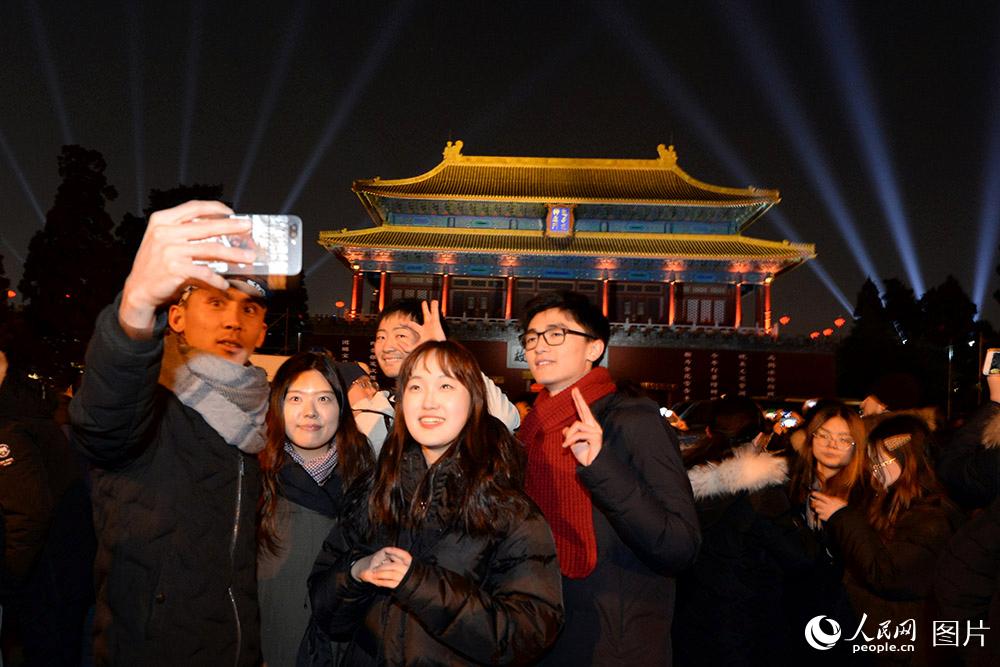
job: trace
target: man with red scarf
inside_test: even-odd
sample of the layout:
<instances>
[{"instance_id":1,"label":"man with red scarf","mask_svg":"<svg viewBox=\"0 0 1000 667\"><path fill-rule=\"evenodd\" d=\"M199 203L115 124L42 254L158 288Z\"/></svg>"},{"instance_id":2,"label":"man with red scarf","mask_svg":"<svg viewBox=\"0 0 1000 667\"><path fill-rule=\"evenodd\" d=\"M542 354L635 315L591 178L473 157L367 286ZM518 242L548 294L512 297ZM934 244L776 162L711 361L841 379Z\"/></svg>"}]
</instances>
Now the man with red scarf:
<instances>
[{"instance_id":1,"label":"man with red scarf","mask_svg":"<svg viewBox=\"0 0 1000 667\"><path fill-rule=\"evenodd\" d=\"M528 452L526 491L540 507L554 534L563 580L566 623L545 664L633 665L671 665L670 633L675 595L674 575L694 561L701 539L690 485L681 461L677 443L652 400L620 392L607 369L600 366L611 333L607 318L583 295L569 291L541 294L526 305L521 340L532 375L544 387L518 433Z\"/></svg>"}]
</instances>

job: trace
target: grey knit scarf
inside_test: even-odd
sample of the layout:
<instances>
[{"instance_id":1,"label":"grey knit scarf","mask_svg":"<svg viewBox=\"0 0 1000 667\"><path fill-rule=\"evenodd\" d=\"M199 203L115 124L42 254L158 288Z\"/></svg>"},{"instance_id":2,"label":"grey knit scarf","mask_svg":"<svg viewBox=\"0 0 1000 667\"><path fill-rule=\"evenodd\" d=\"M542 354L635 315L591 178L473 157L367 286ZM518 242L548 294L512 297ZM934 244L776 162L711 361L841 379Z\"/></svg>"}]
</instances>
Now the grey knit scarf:
<instances>
[{"instance_id":1,"label":"grey knit scarf","mask_svg":"<svg viewBox=\"0 0 1000 667\"><path fill-rule=\"evenodd\" d=\"M198 412L213 429L228 443L249 454L256 454L265 447L264 425L268 402L269 388L265 370L255 366L240 366L215 355L193 349L180 343L176 335L166 335L164 342L164 350L159 383L168 389L185 405Z\"/></svg>"}]
</instances>

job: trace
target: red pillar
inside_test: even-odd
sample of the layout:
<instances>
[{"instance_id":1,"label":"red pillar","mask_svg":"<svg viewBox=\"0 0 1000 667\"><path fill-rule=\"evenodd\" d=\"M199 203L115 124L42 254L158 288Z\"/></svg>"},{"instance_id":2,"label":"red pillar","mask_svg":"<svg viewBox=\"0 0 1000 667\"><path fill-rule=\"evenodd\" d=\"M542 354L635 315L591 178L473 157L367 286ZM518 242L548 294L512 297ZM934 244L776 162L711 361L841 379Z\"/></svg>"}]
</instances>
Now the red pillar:
<instances>
[{"instance_id":1,"label":"red pillar","mask_svg":"<svg viewBox=\"0 0 1000 667\"><path fill-rule=\"evenodd\" d=\"M440 313L443 318L447 316L450 282L450 274L442 274L442 283L440 299Z\"/></svg>"},{"instance_id":2,"label":"red pillar","mask_svg":"<svg viewBox=\"0 0 1000 667\"><path fill-rule=\"evenodd\" d=\"M734 327L737 328L741 327L742 317L741 283L735 283L735 310Z\"/></svg>"},{"instance_id":3,"label":"red pillar","mask_svg":"<svg viewBox=\"0 0 1000 667\"><path fill-rule=\"evenodd\" d=\"M387 302L386 298L387 294L389 280L388 279L388 275L386 271L380 271L379 295L378 308L379 312L383 311Z\"/></svg>"},{"instance_id":4,"label":"red pillar","mask_svg":"<svg viewBox=\"0 0 1000 667\"><path fill-rule=\"evenodd\" d=\"M604 279L602 283L602 312L605 317L608 317L609 311L609 279Z\"/></svg>"},{"instance_id":5,"label":"red pillar","mask_svg":"<svg viewBox=\"0 0 1000 667\"><path fill-rule=\"evenodd\" d=\"M675 281L671 281L669 285L668 321L668 325L672 326L675 324L676 308Z\"/></svg>"},{"instance_id":6,"label":"red pillar","mask_svg":"<svg viewBox=\"0 0 1000 667\"><path fill-rule=\"evenodd\" d=\"M508 320L513 319L513 312L512 314L515 283L515 276L507 276L506 281L505 307L504 312L504 318Z\"/></svg>"},{"instance_id":7,"label":"red pillar","mask_svg":"<svg viewBox=\"0 0 1000 667\"><path fill-rule=\"evenodd\" d=\"M351 303L350 312L350 317L356 317L363 306L361 302L362 296L363 272L358 271L353 274L352 283Z\"/></svg>"},{"instance_id":8,"label":"red pillar","mask_svg":"<svg viewBox=\"0 0 1000 667\"><path fill-rule=\"evenodd\" d=\"M771 295L771 278L766 278L764 285L764 328L766 333L771 333L772 329L772 318Z\"/></svg>"}]
</instances>

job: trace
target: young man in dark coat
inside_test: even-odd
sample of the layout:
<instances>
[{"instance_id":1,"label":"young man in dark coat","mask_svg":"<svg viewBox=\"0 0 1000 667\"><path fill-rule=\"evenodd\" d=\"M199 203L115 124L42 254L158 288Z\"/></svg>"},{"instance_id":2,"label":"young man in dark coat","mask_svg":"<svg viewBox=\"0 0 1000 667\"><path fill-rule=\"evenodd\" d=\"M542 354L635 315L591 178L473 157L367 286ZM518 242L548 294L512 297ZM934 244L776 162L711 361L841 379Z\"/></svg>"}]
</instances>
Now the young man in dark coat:
<instances>
[{"instance_id":1,"label":"young man in dark coat","mask_svg":"<svg viewBox=\"0 0 1000 667\"><path fill-rule=\"evenodd\" d=\"M599 365L610 336L610 325L599 309L580 293L560 292L541 295L527 304L521 339L533 377L544 387L518 433L528 452L526 491L541 509L554 534L562 573L566 619L564 630L545 660L547 664L638 665L670 665L672 656L670 633L675 594L674 575L694 561L701 540L691 487L682 464L676 439L652 401L619 393L610 373Z\"/></svg>"},{"instance_id":2,"label":"young man in dark coat","mask_svg":"<svg viewBox=\"0 0 1000 667\"><path fill-rule=\"evenodd\" d=\"M268 391L265 371L248 364L249 355L263 341L266 288L254 279L226 280L195 260L251 263L254 251L226 247L216 242L193 243L210 237L248 232L250 222L223 218L232 211L218 202L191 202L153 214L122 294L100 314L87 354L84 381L70 408L77 443L95 466L93 500L98 541L95 657L98 665L258 665L260 661L255 571L255 509L258 493L258 466L255 455L264 446L263 427ZM173 334L163 336L168 322Z\"/></svg>"}]
</instances>

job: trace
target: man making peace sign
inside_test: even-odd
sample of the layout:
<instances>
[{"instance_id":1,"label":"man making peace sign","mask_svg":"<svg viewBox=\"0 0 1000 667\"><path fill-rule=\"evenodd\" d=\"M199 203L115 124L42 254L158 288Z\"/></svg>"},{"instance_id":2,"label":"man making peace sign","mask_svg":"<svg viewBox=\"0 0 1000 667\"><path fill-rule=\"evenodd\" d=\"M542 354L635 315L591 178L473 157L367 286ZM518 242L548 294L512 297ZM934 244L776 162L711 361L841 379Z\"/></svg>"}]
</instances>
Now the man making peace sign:
<instances>
[{"instance_id":1,"label":"man making peace sign","mask_svg":"<svg viewBox=\"0 0 1000 667\"><path fill-rule=\"evenodd\" d=\"M652 400L620 393L607 369L599 366L610 337L610 325L599 309L580 293L557 292L540 295L526 305L521 340L529 367L536 381L544 387L518 433L528 452L526 491L541 509L553 531L562 572L566 620L565 628L545 660L546 664L635 665L669 665L671 661L670 630L675 596L673 575L693 561L701 540L690 485L682 464L675 436L669 431Z\"/></svg>"}]
</instances>

